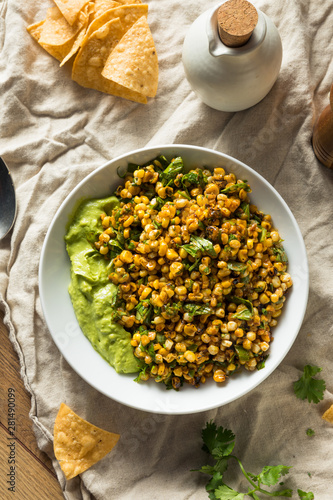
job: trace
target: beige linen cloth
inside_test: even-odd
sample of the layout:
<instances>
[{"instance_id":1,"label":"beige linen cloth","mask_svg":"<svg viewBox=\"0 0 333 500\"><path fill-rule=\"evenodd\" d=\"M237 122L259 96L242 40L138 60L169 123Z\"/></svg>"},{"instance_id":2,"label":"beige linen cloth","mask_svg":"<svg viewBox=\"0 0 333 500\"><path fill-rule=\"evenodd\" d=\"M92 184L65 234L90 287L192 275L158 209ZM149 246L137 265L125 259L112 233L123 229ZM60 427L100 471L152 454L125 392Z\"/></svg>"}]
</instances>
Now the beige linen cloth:
<instances>
[{"instance_id":1,"label":"beige linen cloth","mask_svg":"<svg viewBox=\"0 0 333 500\"><path fill-rule=\"evenodd\" d=\"M328 103L328 92L333 80L333 0L258 0L253 3L274 21L282 37L284 53L280 75L270 94L252 109L236 113L219 112L204 105L191 90L183 72L181 52L186 30L199 15L217 3L213 0L149 0L149 21L159 57L160 73L158 95L145 106L82 88L70 80L70 67L59 68L58 62L41 49L26 32L26 26L43 18L49 0L26 2L3 0L0 4L0 111L0 153L11 168L18 196L18 214L13 232L0 245L0 300L9 334L20 359L23 379L32 399L31 416L39 447L51 457L66 499L131 500L203 500L208 498L204 487L208 477L189 471L204 464L207 457L201 449L200 430L211 419L236 433L236 454L241 457L248 470L256 473L265 465L281 464L294 466L284 483L296 492L297 488L314 492L316 500L333 500L332 464L333 426L322 420L321 415L333 402L332 348L333 344L332 310L333 296L332 194L333 172L316 162L310 143L313 120ZM229 154L248 164L267 179L285 199L299 223L308 252L311 280L309 302L304 322L296 341L286 358L270 377L248 395L220 409L187 416L153 415L128 408L105 397L86 384L67 364L54 344L43 319L38 290L38 264L45 234L58 206L80 180L106 161L136 148L163 143L180 143L200 145ZM98 426L122 435L115 449L94 467L67 483L53 454L52 439L54 420L61 402L65 402L80 415ZM320 365L327 384L324 401L316 405L296 399L292 386L306 363ZM247 489L236 468L230 467L231 486ZM316 435L308 438L306 430L311 426Z\"/></svg>"}]
</instances>

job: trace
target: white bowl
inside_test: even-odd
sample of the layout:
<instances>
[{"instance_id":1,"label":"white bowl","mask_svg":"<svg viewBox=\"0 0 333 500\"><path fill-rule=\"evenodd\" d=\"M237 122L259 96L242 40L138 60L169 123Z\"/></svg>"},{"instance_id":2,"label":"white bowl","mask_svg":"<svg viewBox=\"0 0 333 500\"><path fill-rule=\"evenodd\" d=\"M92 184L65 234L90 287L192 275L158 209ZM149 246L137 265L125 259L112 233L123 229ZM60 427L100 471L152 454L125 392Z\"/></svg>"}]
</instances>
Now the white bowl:
<instances>
[{"instance_id":1,"label":"white bowl","mask_svg":"<svg viewBox=\"0 0 333 500\"><path fill-rule=\"evenodd\" d=\"M71 366L83 379L100 392L113 399L130 407L155 413L170 414L183 414L199 412L222 406L235 400L246 394L268 377L284 358L294 342L302 323L307 303L309 283L308 267L305 247L300 230L295 219L287 205L274 188L262 177L248 166L233 158L219 152L199 147L186 145L163 145L134 151L108 162L87 176L67 197L57 212L48 230L42 250L39 271L39 289L44 316L53 339L63 356ZM117 173L117 167L125 168L129 162L139 164L147 162L162 153L169 159L175 156L182 156L186 167L223 166L227 171L235 173L237 177L248 180L252 189L251 200L263 211L270 214L284 241L284 245L289 259L289 271L295 284L290 291L277 326L273 329L274 341L271 345L264 369L252 372L244 371L231 377L224 385L218 385L210 381L196 389L186 384L179 392L166 390L164 385L152 381L139 383L134 382L135 375L119 375L94 349L79 327L68 292L68 287L70 280L70 262L66 251L64 239L67 223L78 201L84 198L96 198L110 195L120 183Z\"/></svg>"}]
</instances>

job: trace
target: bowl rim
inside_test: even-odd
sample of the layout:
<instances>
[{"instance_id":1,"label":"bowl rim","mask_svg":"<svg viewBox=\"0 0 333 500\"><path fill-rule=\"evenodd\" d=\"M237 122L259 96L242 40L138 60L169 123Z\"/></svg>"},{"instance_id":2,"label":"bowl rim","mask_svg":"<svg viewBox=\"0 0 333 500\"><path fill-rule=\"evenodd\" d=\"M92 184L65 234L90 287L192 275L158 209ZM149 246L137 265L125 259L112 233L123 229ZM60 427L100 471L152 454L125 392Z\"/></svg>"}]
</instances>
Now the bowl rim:
<instances>
[{"instance_id":1,"label":"bowl rim","mask_svg":"<svg viewBox=\"0 0 333 500\"><path fill-rule=\"evenodd\" d=\"M171 415L180 415L203 412L226 405L242 397L252 391L267 378L281 364L293 345L296 339L303 322L307 306L309 291L309 270L306 249L302 234L292 211L279 193L263 176L241 161L231 156L216 150L200 146L184 144L159 144L140 148L125 153L105 162L82 179L69 193L62 202L53 217L45 236L41 251L38 272L39 293L42 310L48 330L60 353L75 372L92 387L109 398L131 408L151 413ZM262 370L258 381L248 384L244 384L244 389L222 402L219 399L212 404L198 409L174 408L170 409L168 405L156 408L141 407L137 404L125 401L120 397L112 396L92 382L88 374L78 371L77 367L73 366L73 362L70 356L62 350L55 338L48 312L48 306L45 301L45 284L43 276L43 267L47 256L48 244L54 227L59 217L66 209L74 198L77 204L80 199L75 196L81 188L99 173L120 161L136 155L145 154L152 157L160 154L169 155L169 149L175 150L179 149L212 154L249 172L255 178L264 184L268 189L273 191L276 197L286 210L295 230L297 239L303 254L302 257L304 265L302 271L303 302L298 310L298 320L293 329L293 334L287 346L285 346L282 353L269 366ZM251 378L251 372L247 375ZM182 391L176 394L182 395ZM166 394L171 391L165 391ZM204 390L203 386L200 390Z\"/></svg>"}]
</instances>

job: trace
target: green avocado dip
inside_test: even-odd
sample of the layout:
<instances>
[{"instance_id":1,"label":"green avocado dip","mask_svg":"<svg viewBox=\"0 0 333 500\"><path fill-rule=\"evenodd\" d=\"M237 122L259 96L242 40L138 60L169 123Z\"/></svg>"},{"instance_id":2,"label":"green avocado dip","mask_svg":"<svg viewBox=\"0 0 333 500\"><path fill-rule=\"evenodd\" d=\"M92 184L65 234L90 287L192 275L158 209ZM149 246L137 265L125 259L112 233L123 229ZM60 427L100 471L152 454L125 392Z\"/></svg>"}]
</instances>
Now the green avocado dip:
<instances>
[{"instance_id":1,"label":"green avocado dip","mask_svg":"<svg viewBox=\"0 0 333 500\"><path fill-rule=\"evenodd\" d=\"M134 373L139 371L139 360L134 356L133 349L130 343L131 339L131 334L118 324L111 321L112 307L117 290L116 286L109 281L108 276L110 272L110 261L105 259L94 247L91 242L100 229L101 213L111 213L112 209L119 204L117 198L113 196L107 198L84 201L79 206L69 224L65 238L67 251L71 261L71 281L69 287L69 292L76 316L82 331L89 340L94 348L118 373Z\"/></svg>"}]
</instances>

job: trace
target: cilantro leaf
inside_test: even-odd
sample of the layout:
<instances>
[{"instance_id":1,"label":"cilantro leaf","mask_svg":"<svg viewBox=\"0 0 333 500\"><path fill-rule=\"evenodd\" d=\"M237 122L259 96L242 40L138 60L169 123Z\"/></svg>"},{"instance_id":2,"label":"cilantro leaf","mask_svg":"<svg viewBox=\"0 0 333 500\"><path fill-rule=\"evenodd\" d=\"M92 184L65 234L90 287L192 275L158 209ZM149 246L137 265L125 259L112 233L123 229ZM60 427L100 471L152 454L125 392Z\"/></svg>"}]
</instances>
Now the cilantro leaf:
<instances>
[{"instance_id":1,"label":"cilantro leaf","mask_svg":"<svg viewBox=\"0 0 333 500\"><path fill-rule=\"evenodd\" d=\"M218 487L215 491L215 495L216 499L221 500L243 500L245 495L245 494L237 492L226 485L223 485Z\"/></svg>"},{"instance_id":2,"label":"cilantro leaf","mask_svg":"<svg viewBox=\"0 0 333 500\"><path fill-rule=\"evenodd\" d=\"M216 489L220 486L224 484L222 478L222 474L219 472L215 472L212 477L210 481L208 482L206 486L206 490L209 494L209 498L212 500L216 500L216 497L214 493Z\"/></svg>"},{"instance_id":3,"label":"cilantro leaf","mask_svg":"<svg viewBox=\"0 0 333 500\"><path fill-rule=\"evenodd\" d=\"M249 361L250 358L249 351L240 346L236 345L235 344L235 349L237 353L238 357L240 361Z\"/></svg>"},{"instance_id":4,"label":"cilantro leaf","mask_svg":"<svg viewBox=\"0 0 333 500\"><path fill-rule=\"evenodd\" d=\"M197 257L198 252L206 252L209 256L214 257L218 256L217 255L214 249L213 243L204 238L196 236L191 236L191 239L189 244L182 245L181 249L182 248L183 248L193 257Z\"/></svg>"},{"instance_id":5,"label":"cilantro leaf","mask_svg":"<svg viewBox=\"0 0 333 500\"><path fill-rule=\"evenodd\" d=\"M200 306L195 304L192 304L188 303L190 304L185 304L184 309L190 316L193 319L194 316L199 315L210 314L212 311L210 307L205 305Z\"/></svg>"},{"instance_id":6,"label":"cilantro leaf","mask_svg":"<svg viewBox=\"0 0 333 500\"><path fill-rule=\"evenodd\" d=\"M260 242L263 242L266 238L267 233L267 229L266 228L262 228L262 230L260 236Z\"/></svg>"},{"instance_id":7,"label":"cilantro leaf","mask_svg":"<svg viewBox=\"0 0 333 500\"><path fill-rule=\"evenodd\" d=\"M250 217L250 213L249 204L244 202L242 202L240 206L241 209L248 219Z\"/></svg>"},{"instance_id":8,"label":"cilantro leaf","mask_svg":"<svg viewBox=\"0 0 333 500\"><path fill-rule=\"evenodd\" d=\"M206 465L204 466L203 466L199 469L192 469L192 471L195 471L214 476L214 475L217 471L215 470L215 466ZM221 477L222 478L220 471L219 473Z\"/></svg>"},{"instance_id":9,"label":"cilantro leaf","mask_svg":"<svg viewBox=\"0 0 333 500\"><path fill-rule=\"evenodd\" d=\"M281 477L289 473L290 466L276 465L278 466L268 466L264 467L261 473L259 474L258 478L260 479L261 483L267 486L271 486L276 485Z\"/></svg>"},{"instance_id":10,"label":"cilantro leaf","mask_svg":"<svg viewBox=\"0 0 333 500\"><path fill-rule=\"evenodd\" d=\"M261 370L261 369L265 368L265 362L268 357L268 355L264 356L263 356L262 360L258 362L256 366L257 370Z\"/></svg>"},{"instance_id":11,"label":"cilantro leaf","mask_svg":"<svg viewBox=\"0 0 333 500\"><path fill-rule=\"evenodd\" d=\"M147 301L143 301L138 303L135 307L136 311L136 319L140 322L144 324L149 325L151 319L153 306Z\"/></svg>"},{"instance_id":12,"label":"cilantro leaf","mask_svg":"<svg viewBox=\"0 0 333 500\"><path fill-rule=\"evenodd\" d=\"M309 436L313 436L315 435L315 431L313 429L309 428L306 430L306 434Z\"/></svg>"},{"instance_id":13,"label":"cilantro leaf","mask_svg":"<svg viewBox=\"0 0 333 500\"><path fill-rule=\"evenodd\" d=\"M208 423L207 422L206 427L202 431L202 438L204 443L203 450L219 458L223 456L227 456L231 453L234 446L235 435L233 434L231 430L225 429L221 426L217 428L216 424L212 421Z\"/></svg>"},{"instance_id":14,"label":"cilantro leaf","mask_svg":"<svg viewBox=\"0 0 333 500\"><path fill-rule=\"evenodd\" d=\"M141 379L141 376L144 376L146 373L146 371L149 365L146 364L141 370L138 375L134 380L134 381L139 383Z\"/></svg>"},{"instance_id":15,"label":"cilantro leaf","mask_svg":"<svg viewBox=\"0 0 333 500\"><path fill-rule=\"evenodd\" d=\"M293 386L295 394L298 398L303 400L307 399L309 403L313 402L316 404L323 400L326 387L325 380L312 378L317 374L323 370L315 365L306 365L304 368L303 373L301 377L298 381L294 382Z\"/></svg>"},{"instance_id":16,"label":"cilantro leaf","mask_svg":"<svg viewBox=\"0 0 333 500\"><path fill-rule=\"evenodd\" d=\"M191 239L196 241L198 245L200 245L202 249L202 251L206 252L209 256L214 257L218 256L217 255L213 245L210 241L204 238L196 236L192 236Z\"/></svg>"},{"instance_id":17,"label":"cilantro leaf","mask_svg":"<svg viewBox=\"0 0 333 500\"><path fill-rule=\"evenodd\" d=\"M286 253L282 245L280 243L279 246L276 246L272 248L273 253L276 257L276 261L279 262L280 262L288 263L288 258Z\"/></svg>"},{"instance_id":18,"label":"cilantro leaf","mask_svg":"<svg viewBox=\"0 0 333 500\"><path fill-rule=\"evenodd\" d=\"M226 194L232 192L239 191L237 190L243 189L247 192L251 191L250 185L246 183L248 182L243 182L241 183L237 183L230 186L220 191L220 194Z\"/></svg>"},{"instance_id":19,"label":"cilantro leaf","mask_svg":"<svg viewBox=\"0 0 333 500\"><path fill-rule=\"evenodd\" d=\"M115 292L112 294L111 299L111 306L114 307L115 307L118 300L120 294L120 290L119 287L116 287Z\"/></svg>"},{"instance_id":20,"label":"cilantro leaf","mask_svg":"<svg viewBox=\"0 0 333 500\"><path fill-rule=\"evenodd\" d=\"M227 299L236 304L244 304L250 311L252 315L253 313L253 306L252 302L246 299L244 299L240 297L235 296L231 296Z\"/></svg>"},{"instance_id":21,"label":"cilantro leaf","mask_svg":"<svg viewBox=\"0 0 333 500\"><path fill-rule=\"evenodd\" d=\"M186 187L190 185L200 186L204 188L208 182L207 177L202 173L204 172L200 169L197 171L192 171L184 175L181 179L182 185Z\"/></svg>"},{"instance_id":22,"label":"cilantro leaf","mask_svg":"<svg viewBox=\"0 0 333 500\"><path fill-rule=\"evenodd\" d=\"M252 314L249 309L246 308L235 314L231 317L234 319L238 319L246 321L250 321L253 316L253 312Z\"/></svg>"},{"instance_id":23,"label":"cilantro leaf","mask_svg":"<svg viewBox=\"0 0 333 500\"><path fill-rule=\"evenodd\" d=\"M182 173L182 171L184 167L183 161L181 157L176 157L178 158L173 159L171 163L168 166L160 175L160 179L162 182L163 186L169 185L173 184L174 179L176 178L178 174Z\"/></svg>"},{"instance_id":24,"label":"cilantro leaf","mask_svg":"<svg viewBox=\"0 0 333 500\"><path fill-rule=\"evenodd\" d=\"M307 493L299 489L298 488L297 492L301 500L314 500L314 494L311 492L309 492Z\"/></svg>"},{"instance_id":25,"label":"cilantro leaf","mask_svg":"<svg viewBox=\"0 0 333 500\"><path fill-rule=\"evenodd\" d=\"M117 239L113 239L108 242L108 246L110 247L110 258L112 259L114 258L122 252L124 248L124 245L120 242L118 237L119 235L119 233L118 232Z\"/></svg>"},{"instance_id":26,"label":"cilantro leaf","mask_svg":"<svg viewBox=\"0 0 333 500\"><path fill-rule=\"evenodd\" d=\"M245 263L234 261L229 261L227 264L228 269L232 271L238 272L242 272L246 270L247 268L247 264Z\"/></svg>"},{"instance_id":27,"label":"cilantro leaf","mask_svg":"<svg viewBox=\"0 0 333 500\"><path fill-rule=\"evenodd\" d=\"M235 456L231 454L235 444L235 436L231 430L225 429L221 426L217 427L213 421L206 422L206 427L202 429L203 449L210 454L216 460L213 466L207 465L202 467L199 471L212 476L206 487L207 492L210 500L243 500L247 496L255 500L260 500L256 492L267 495L271 497L292 497L293 490L289 489L285 489L272 492L262 488L263 485L270 486L274 486L278 483L282 476L286 475L291 467L282 465L264 467L259 475L255 475L245 470L240 460ZM240 493L233 489L224 482L223 476L227 469L229 458L237 461L243 474L251 486L246 493ZM313 497L304 497L305 500L313 500ZM280 482L281 487L284 484Z\"/></svg>"},{"instance_id":28,"label":"cilantro leaf","mask_svg":"<svg viewBox=\"0 0 333 500\"><path fill-rule=\"evenodd\" d=\"M191 243L182 245L181 248L185 249L187 253L191 255L192 257L196 257L198 253L202 251L201 247L199 246L194 242Z\"/></svg>"}]
</instances>

